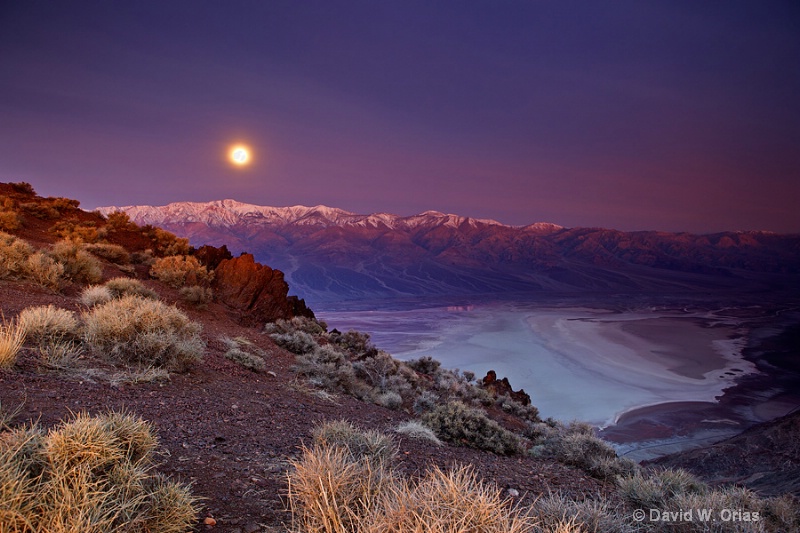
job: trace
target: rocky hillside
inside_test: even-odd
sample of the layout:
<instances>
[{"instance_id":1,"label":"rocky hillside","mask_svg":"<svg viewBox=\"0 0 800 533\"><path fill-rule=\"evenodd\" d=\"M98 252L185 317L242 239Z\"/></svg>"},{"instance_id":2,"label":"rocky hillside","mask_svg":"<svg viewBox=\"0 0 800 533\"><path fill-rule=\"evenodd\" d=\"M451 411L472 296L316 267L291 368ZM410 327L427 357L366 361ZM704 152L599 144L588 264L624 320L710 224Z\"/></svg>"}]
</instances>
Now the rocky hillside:
<instances>
[{"instance_id":1,"label":"rocky hillside","mask_svg":"<svg viewBox=\"0 0 800 533\"><path fill-rule=\"evenodd\" d=\"M380 520L414 520L420 515L393 506L407 496L419 498L438 515L425 519L450 523L469 516L487 525L473 530L505 532L502 520L515 504L520 533L668 532L657 519L638 522L634 510L649 507L676 514L689 503L718 512L746 504L748 511L764 518L758 529L771 532L798 530L800 522L796 501L787 496L767 499L741 488L711 487L684 472L646 470L621 457L586 424L542 420L530 398L490 371L485 378L442 368L434 358L400 362L371 345L367 334L328 330L300 300L290 297L281 273L244 255L234 258L224 246L192 248L187 241L158 228L132 224L126 215L82 212L76 200L38 197L28 184L0 184L0 307L0 494L0 531L31 531L25 520L60 517L67 526L39 531L219 531L237 533L318 531L318 511L371 522L374 531L385 531ZM136 459L133 443L141 438L101 421L128 417L147 422L158 437L158 460L134 472L116 464L125 453ZM319 490L355 471L367 473L353 482L362 485L379 471L386 477L346 507ZM197 498L186 526L168 519L175 492L159 501L165 474ZM310 489L310 499L328 506L309 505L290 491L289 479ZM105 443L74 429L104 424L103 435L117 435ZM52 491L51 478L43 473L84 480ZM110 527L82 527L99 508ZM52 444L61 435L71 435L62 455L53 455ZM478 513L480 501L494 502L491 513ZM425 495L432 487L455 502ZM382 511L374 516L356 516L366 507ZM156 513L166 526L149 528ZM467 464L469 476L450 475ZM439 471L447 482L432 485ZM32 495L42 496L34 505L26 505ZM431 523L414 531L437 530ZM121 500L124 507L104 507ZM107 448L115 453L99 459Z\"/></svg>"},{"instance_id":2,"label":"rocky hillside","mask_svg":"<svg viewBox=\"0 0 800 533\"><path fill-rule=\"evenodd\" d=\"M795 274L800 267L800 236L757 232L729 232L707 235L647 231L627 232L595 228L565 228L545 222L519 227L431 211L404 217L384 213L360 215L324 206L265 207L225 200L206 203L179 202L160 207L148 206L102 207L104 214L122 210L138 223L163 227L198 244L227 245L233 252L248 251L258 260L281 269L297 293L313 301L416 295L513 294L524 292L625 291L670 292L729 289L755 291L797 289Z\"/></svg>"}]
</instances>

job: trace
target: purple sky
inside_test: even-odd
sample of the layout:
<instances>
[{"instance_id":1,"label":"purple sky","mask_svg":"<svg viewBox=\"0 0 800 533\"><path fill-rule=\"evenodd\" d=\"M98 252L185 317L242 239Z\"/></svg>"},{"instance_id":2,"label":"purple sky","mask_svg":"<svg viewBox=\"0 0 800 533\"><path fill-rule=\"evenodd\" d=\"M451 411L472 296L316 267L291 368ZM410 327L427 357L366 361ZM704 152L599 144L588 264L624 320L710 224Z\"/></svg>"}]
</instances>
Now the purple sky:
<instances>
[{"instance_id":1,"label":"purple sky","mask_svg":"<svg viewBox=\"0 0 800 533\"><path fill-rule=\"evenodd\" d=\"M77 198L84 207L230 198L265 205L324 204L360 213L383 211L407 215L431 209L518 224L546 221L563 225L701 232L748 228L800 233L800 7L795 1L524 1L500 0L230 1L164 0L51 2L18 0L0 6L0 181L30 181L39 194ZM243 141L254 149L254 164L235 170L225 159L229 145Z\"/></svg>"}]
</instances>

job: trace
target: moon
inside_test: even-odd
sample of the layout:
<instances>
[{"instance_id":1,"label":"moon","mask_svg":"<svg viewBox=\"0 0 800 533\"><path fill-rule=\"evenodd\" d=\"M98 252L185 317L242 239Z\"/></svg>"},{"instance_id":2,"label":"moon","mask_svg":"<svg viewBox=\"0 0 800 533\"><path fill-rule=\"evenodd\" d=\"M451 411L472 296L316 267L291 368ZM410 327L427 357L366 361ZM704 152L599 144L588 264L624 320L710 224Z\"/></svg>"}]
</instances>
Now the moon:
<instances>
[{"instance_id":1,"label":"moon","mask_svg":"<svg viewBox=\"0 0 800 533\"><path fill-rule=\"evenodd\" d=\"M250 159L250 153L248 148L244 146L234 146L230 151L229 157L233 164L239 166L243 166L249 163Z\"/></svg>"}]
</instances>

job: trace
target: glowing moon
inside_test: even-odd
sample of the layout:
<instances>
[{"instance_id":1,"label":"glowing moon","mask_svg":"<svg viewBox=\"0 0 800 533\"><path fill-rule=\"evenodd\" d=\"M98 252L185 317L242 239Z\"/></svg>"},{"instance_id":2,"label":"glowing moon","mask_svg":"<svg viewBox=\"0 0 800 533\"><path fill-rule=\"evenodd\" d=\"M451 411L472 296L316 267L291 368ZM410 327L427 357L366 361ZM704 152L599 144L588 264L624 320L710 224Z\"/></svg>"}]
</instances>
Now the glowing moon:
<instances>
[{"instance_id":1,"label":"glowing moon","mask_svg":"<svg viewBox=\"0 0 800 533\"><path fill-rule=\"evenodd\" d=\"M230 159L235 165L242 166L248 164L250 158L250 154L248 148L241 146L236 146L231 149L230 154Z\"/></svg>"}]
</instances>

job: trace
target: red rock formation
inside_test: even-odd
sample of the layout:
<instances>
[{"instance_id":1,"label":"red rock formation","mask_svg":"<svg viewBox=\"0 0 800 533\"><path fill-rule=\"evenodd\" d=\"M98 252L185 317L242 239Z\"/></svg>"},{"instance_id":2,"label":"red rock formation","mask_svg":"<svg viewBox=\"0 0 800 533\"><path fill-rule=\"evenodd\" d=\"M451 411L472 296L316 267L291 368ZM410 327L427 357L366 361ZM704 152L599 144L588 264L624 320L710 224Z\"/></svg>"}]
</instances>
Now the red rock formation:
<instances>
[{"instance_id":1,"label":"red rock formation","mask_svg":"<svg viewBox=\"0 0 800 533\"><path fill-rule=\"evenodd\" d=\"M307 308L304 301L294 296L288 296L288 286L283 277L283 272L255 262L253 255L245 253L236 258L222 260L215 270L214 286L216 299L231 308L241 312L240 323L252 326L260 326L267 322L271 322L281 318L286 319L298 316L314 317L313 312Z\"/></svg>"},{"instance_id":2,"label":"red rock formation","mask_svg":"<svg viewBox=\"0 0 800 533\"><path fill-rule=\"evenodd\" d=\"M531 404L531 397L522 389L514 392L507 377L498 380L495 370L489 370L482 381L483 387L491 393L495 397L506 395L510 397L518 403L526 406Z\"/></svg>"}]
</instances>

